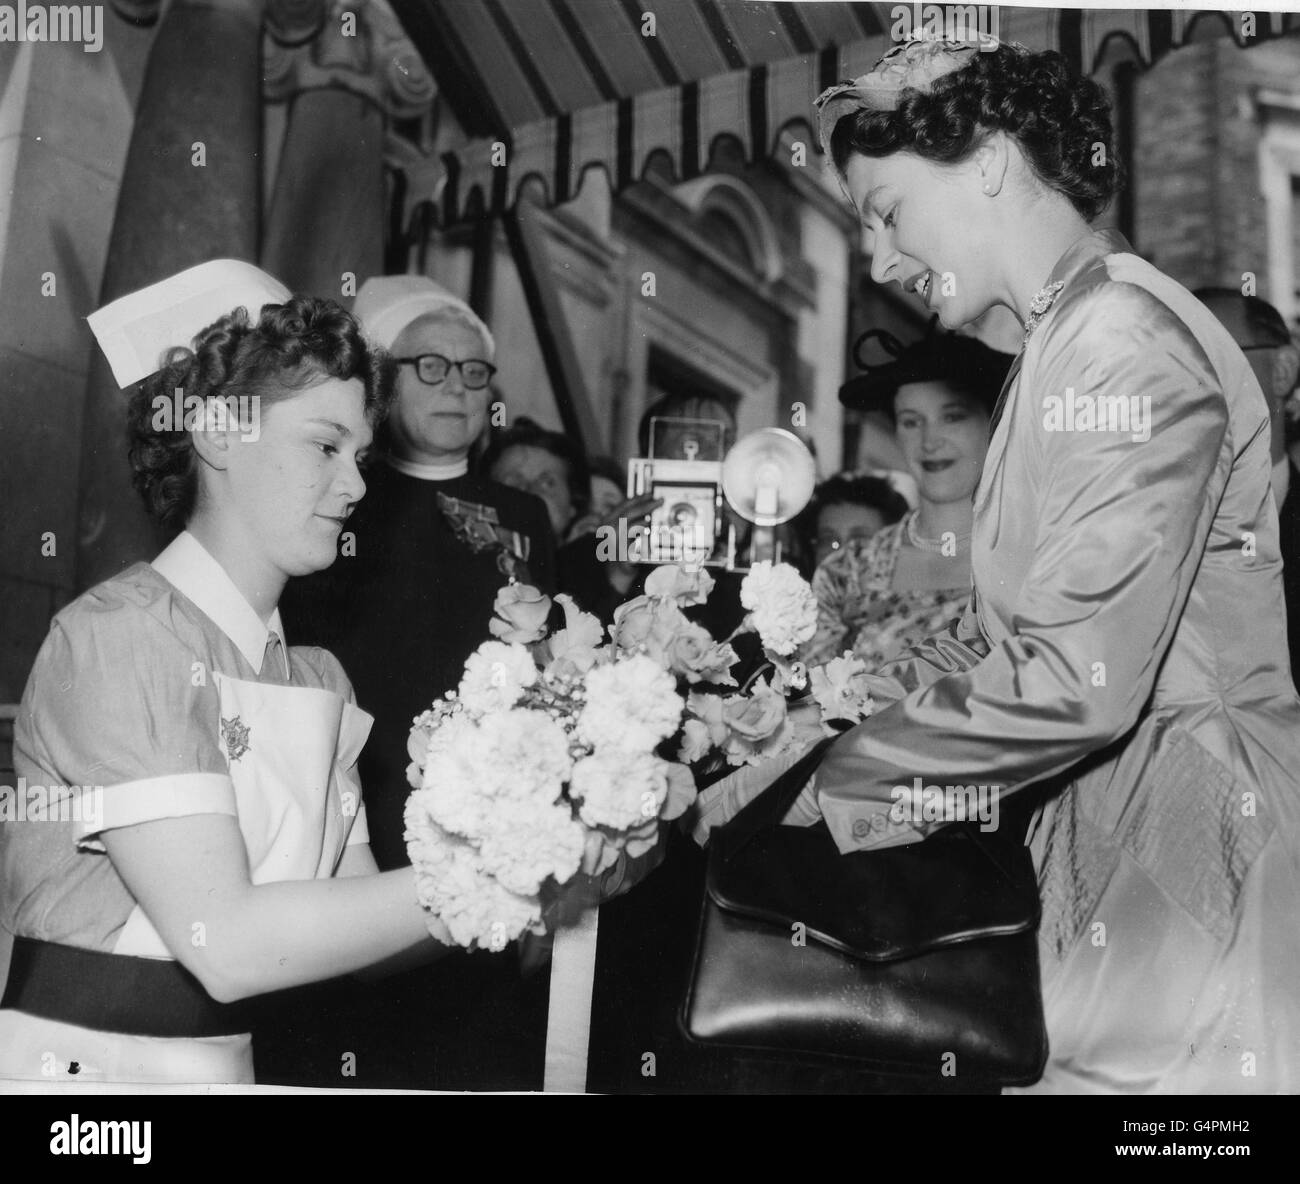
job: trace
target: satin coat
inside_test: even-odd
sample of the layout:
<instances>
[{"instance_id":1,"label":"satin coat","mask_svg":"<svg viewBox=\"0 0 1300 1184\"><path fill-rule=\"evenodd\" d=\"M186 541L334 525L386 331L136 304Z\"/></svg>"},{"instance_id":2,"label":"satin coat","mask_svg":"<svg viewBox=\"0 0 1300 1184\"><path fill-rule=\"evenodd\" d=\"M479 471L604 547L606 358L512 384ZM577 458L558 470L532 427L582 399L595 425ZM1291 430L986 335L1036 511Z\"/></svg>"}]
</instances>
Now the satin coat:
<instances>
[{"instance_id":1,"label":"satin coat","mask_svg":"<svg viewBox=\"0 0 1300 1184\"><path fill-rule=\"evenodd\" d=\"M1300 1089L1300 704L1290 678L1276 511L1270 490L1269 410L1244 356L1215 318L1189 292L1135 255L1119 234L1089 233L1070 247L1050 276L1065 285L1025 346L1008 379L975 500L971 601L962 619L879 672L871 690L883 708L833 745L815 780L820 808L842 851L916 841L944 823L896 810L894 787L988 785L990 795L1031 794L1037 802L1029 836L1044 905L1039 944L1051 1056L1040 1091L1244 1092ZM1088 428L1085 395L1106 431Z\"/></svg>"}]
</instances>

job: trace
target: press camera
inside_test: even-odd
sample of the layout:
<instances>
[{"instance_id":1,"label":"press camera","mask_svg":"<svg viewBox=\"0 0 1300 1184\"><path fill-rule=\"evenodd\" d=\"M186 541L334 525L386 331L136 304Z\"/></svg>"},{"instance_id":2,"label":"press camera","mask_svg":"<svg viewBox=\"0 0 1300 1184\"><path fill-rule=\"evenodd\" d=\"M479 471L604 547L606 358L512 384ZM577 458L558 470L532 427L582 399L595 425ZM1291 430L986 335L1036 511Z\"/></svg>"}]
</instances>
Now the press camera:
<instances>
[{"instance_id":1,"label":"press camera","mask_svg":"<svg viewBox=\"0 0 1300 1184\"><path fill-rule=\"evenodd\" d=\"M774 427L749 434L727 452L725 424L714 420L656 417L651 420L649 456L629 461L628 492L630 498L649 494L663 502L642 526L629 529L629 560L651 564L680 563L734 569L738 567L736 529L727 507L754 526L746 556L749 561L781 558L774 527L792 518L810 501L815 481L815 464L805 445L791 433Z\"/></svg>"}]
</instances>

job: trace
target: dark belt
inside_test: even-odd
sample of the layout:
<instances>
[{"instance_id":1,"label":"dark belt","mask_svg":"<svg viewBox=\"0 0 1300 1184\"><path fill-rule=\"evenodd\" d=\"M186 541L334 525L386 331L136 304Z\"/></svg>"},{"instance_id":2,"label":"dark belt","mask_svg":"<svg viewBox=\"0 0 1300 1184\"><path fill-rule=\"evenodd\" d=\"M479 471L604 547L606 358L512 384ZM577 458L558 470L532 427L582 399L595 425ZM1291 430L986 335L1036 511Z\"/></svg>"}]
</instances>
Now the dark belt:
<instances>
[{"instance_id":1,"label":"dark belt","mask_svg":"<svg viewBox=\"0 0 1300 1184\"><path fill-rule=\"evenodd\" d=\"M151 1037L204 1037L242 1034L249 1030L244 1006L214 1002L195 977L176 961L119 955L20 937L15 937L9 973L0 1008L16 1010L37 1017L103 1031Z\"/></svg>"}]
</instances>

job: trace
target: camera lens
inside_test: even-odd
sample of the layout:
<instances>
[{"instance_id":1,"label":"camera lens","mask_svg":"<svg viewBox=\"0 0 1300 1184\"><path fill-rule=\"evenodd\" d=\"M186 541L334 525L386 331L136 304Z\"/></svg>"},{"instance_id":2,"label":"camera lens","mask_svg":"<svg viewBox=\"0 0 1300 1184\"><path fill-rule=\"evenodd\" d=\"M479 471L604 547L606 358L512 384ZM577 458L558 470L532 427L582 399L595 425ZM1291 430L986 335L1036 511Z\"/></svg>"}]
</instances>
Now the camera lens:
<instances>
[{"instance_id":1,"label":"camera lens","mask_svg":"<svg viewBox=\"0 0 1300 1184\"><path fill-rule=\"evenodd\" d=\"M698 517L698 511L696 507L687 502L680 502L673 506L670 513L670 519L673 525L682 528L693 526Z\"/></svg>"}]
</instances>

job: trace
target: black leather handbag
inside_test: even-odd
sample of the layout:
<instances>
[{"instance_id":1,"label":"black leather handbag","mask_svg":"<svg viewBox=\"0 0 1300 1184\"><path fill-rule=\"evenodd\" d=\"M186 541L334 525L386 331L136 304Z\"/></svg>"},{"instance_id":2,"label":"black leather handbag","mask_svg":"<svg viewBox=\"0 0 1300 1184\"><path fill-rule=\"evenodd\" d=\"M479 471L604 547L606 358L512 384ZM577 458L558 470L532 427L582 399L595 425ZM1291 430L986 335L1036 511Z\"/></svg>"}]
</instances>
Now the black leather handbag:
<instances>
[{"instance_id":1,"label":"black leather handbag","mask_svg":"<svg viewBox=\"0 0 1300 1184\"><path fill-rule=\"evenodd\" d=\"M889 1076L918 1079L948 1077L991 1085L1029 1084L1040 1077L1047 1053L1036 938L1040 907L1034 869L1022 840L999 831L981 832L976 824L954 824L913 845L841 855L824 823L809 828L778 825L825 753L829 739L811 751L711 837L706 890L691 978L679 1020L689 1040L799 1062L846 1064Z\"/></svg>"}]
</instances>

